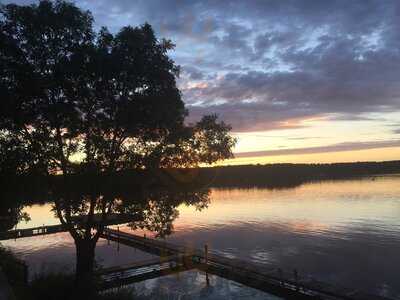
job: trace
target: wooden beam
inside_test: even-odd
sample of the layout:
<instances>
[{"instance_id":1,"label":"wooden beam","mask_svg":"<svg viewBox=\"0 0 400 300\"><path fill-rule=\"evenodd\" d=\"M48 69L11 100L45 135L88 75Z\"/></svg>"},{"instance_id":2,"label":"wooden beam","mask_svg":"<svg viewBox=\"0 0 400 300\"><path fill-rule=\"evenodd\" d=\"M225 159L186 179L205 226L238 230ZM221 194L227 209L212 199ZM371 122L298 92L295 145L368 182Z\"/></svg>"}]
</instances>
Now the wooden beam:
<instances>
[{"instance_id":1,"label":"wooden beam","mask_svg":"<svg viewBox=\"0 0 400 300\"><path fill-rule=\"evenodd\" d=\"M316 299L369 300L373 299L380 300L390 300L377 296L367 295L351 289L347 289L329 285L318 281L301 279L296 271L291 273L287 272L283 272L280 268L268 267L260 265L244 260L236 259L232 259L210 253L208 249L204 252L199 250L180 246L148 238L141 237L133 234L118 232L112 229L105 229L105 235L112 240L118 240L122 244L138 248L146 252L158 255L165 253L172 255L182 254L186 257L191 257L191 260L198 263L197 268L206 272L212 274L273 294L289 299Z\"/></svg>"}]
</instances>

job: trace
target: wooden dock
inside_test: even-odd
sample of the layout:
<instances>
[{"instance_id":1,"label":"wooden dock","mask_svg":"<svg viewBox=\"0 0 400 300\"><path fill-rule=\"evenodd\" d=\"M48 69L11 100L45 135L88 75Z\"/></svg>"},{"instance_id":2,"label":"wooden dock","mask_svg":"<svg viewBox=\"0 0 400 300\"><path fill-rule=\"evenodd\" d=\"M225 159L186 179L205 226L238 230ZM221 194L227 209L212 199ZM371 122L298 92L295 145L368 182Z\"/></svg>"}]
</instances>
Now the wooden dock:
<instances>
[{"instance_id":1,"label":"wooden dock","mask_svg":"<svg viewBox=\"0 0 400 300\"><path fill-rule=\"evenodd\" d=\"M148 253L160 256L172 256L180 255L188 261L195 262L194 266L199 270L231 280L256 289L288 299L303 299L352 300L389 300L375 295L369 295L350 289L333 286L314 280L307 278L301 278L296 271L290 272L286 272L278 268L262 266L248 261L228 258L211 252L177 245L160 240L144 237L107 228L102 237L116 242L125 245L137 248Z\"/></svg>"},{"instance_id":2,"label":"wooden dock","mask_svg":"<svg viewBox=\"0 0 400 300\"><path fill-rule=\"evenodd\" d=\"M57 225L53 225L37 227L25 229L17 229L4 232L0 232L0 240L6 240L23 238L51 234L68 231L67 230L63 225L59 224Z\"/></svg>"},{"instance_id":3,"label":"wooden dock","mask_svg":"<svg viewBox=\"0 0 400 300\"><path fill-rule=\"evenodd\" d=\"M174 256L156 258L131 264L103 269L96 272L100 283L100 289L103 290L119 287L137 282L155 278L193 269L200 266L198 262L190 262L190 257L185 257L181 255L172 255Z\"/></svg>"},{"instance_id":4,"label":"wooden dock","mask_svg":"<svg viewBox=\"0 0 400 300\"><path fill-rule=\"evenodd\" d=\"M314 299L325 300L390 300L390 299L374 295L368 295L355 290L329 285L316 280L300 277L296 270L290 272L282 270L278 267L270 267L243 260L224 257L206 249L202 250L173 244L165 241L139 236L106 227L101 237L125 245L136 248L160 257L154 260L120 266L100 270L96 273L102 281L101 289L107 289L125 285L140 281L167 275L195 268L210 274L216 275L265 292L276 295L285 299L308 300ZM5 232L0 232L0 240L13 239L51 234L66 231L63 225L53 225L26 229L13 230ZM110 225L126 223L133 220L132 216L123 217L119 215L112 218L106 223ZM74 226L80 226L77 222Z\"/></svg>"},{"instance_id":5,"label":"wooden dock","mask_svg":"<svg viewBox=\"0 0 400 300\"><path fill-rule=\"evenodd\" d=\"M58 233L62 232L66 232L68 230L61 223L56 225L50 225L31 228L23 229L16 229L3 232L0 232L0 240L6 240L15 239L45 235ZM117 225L131 222L137 220L137 217L130 215L112 214L107 217L107 221L103 223L106 226ZM73 220L74 226L75 228L86 222L86 217L74 217ZM100 222L100 215L94 215L92 223L96 224Z\"/></svg>"}]
</instances>

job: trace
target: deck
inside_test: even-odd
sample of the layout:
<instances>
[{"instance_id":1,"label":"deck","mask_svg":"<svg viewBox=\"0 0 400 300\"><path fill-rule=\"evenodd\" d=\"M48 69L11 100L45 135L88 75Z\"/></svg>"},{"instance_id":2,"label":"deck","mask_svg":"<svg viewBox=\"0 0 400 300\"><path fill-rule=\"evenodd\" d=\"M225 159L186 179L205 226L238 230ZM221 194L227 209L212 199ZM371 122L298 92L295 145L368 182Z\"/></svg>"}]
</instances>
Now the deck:
<instances>
[{"instance_id":1,"label":"deck","mask_svg":"<svg viewBox=\"0 0 400 300\"><path fill-rule=\"evenodd\" d=\"M177 245L163 241L144 237L107 228L103 233L102 237L116 242L125 245L137 248L148 253L160 256L180 256L185 257L187 261L196 262L192 265L201 271L235 281L244 285L289 299L321 299L366 300L387 300L389 299L373 295L368 295L355 290L336 287L308 278L301 278L295 270L292 272L286 272L278 268L260 265L244 260L228 258L211 252Z\"/></svg>"},{"instance_id":2,"label":"deck","mask_svg":"<svg viewBox=\"0 0 400 300\"><path fill-rule=\"evenodd\" d=\"M212 274L286 299L297 299L356 300L390 300L383 297L365 294L356 290L334 286L306 277L301 277L296 270L286 271L278 267L272 267L244 260L229 258L219 255L207 249L197 249L174 244L168 242L124 232L106 227L101 237L120 244L136 248L142 251L158 256L158 258L147 261L98 270L96 274L101 280L101 289L114 288L149 279L193 269L197 269L206 273L208 279L208 274ZM26 229L19 229L0 233L0 240L15 239L50 234L67 231L63 225L53 225ZM125 223L131 221L133 217L114 216L108 220L108 225Z\"/></svg>"},{"instance_id":3,"label":"deck","mask_svg":"<svg viewBox=\"0 0 400 300\"><path fill-rule=\"evenodd\" d=\"M69 231L64 225L60 224L50 225L30 228L24 229L15 229L3 232L0 232L0 241L3 240L17 239L22 238L38 236L52 234ZM96 213L93 217L92 223L95 224L102 222L106 226L117 225L130 222L138 220L136 216L128 215L114 214L110 214L105 222L101 221L101 216ZM76 227L86 222L86 216L82 217L73 217L73 226Z\"/></svg>"}]
</instances>

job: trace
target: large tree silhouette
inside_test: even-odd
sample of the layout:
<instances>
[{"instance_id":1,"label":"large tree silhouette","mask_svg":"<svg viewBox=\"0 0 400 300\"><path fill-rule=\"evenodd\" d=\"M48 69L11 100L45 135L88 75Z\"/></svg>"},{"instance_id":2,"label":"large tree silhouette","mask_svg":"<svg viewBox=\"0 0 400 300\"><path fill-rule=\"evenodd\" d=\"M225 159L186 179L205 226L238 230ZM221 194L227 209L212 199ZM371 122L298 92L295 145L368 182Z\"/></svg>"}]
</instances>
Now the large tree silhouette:
<instances>
[{"instance_id":1,"label":"large tree silhouette","mask_svg":"<svg viewBox=\"0 0 400 300\"><path fill-rule=\"evenodd\" d=\"M93 237L100 234L108 222L122 217L124 223L126 222L134 229L140 228L152 231L158 236L165 237L173 232L173 223L179 215L178 206L183 204L201 209L207 207L209 200L209 190L192 185L188 186L175 185L171 186L154 185L150 188L144 185L133 185L127 182L123 184L118 183L118 177L102 179L88 180L81 178L70 181L68 188L68 197L65 197L64 185L53 185L50 192L49 198L55 202L54 210L56 214L68 211L71 216L70 224L74 227L74 234L78 234L80 246L76 247L77 255L77 292L79 296L86 295L91 295L96 293L93 274L95 263L95 250L97 240ZM103 214L103 205L112 203L109 218L97 218Z\"/></svg>"},{"instance_id":2,"label":"large tree silhouette","mask_svg":"<svg viewBox=\"0 0 400 300\"><path fill-rule=\"evenodd\" d=\"M20 6L11 4L1 7L0 26L0 152L2 157L8 157L1 168L9 173L33 173L47 176L60 175L65 183L64 194L55 201L55 211L74 239L77 251L77 282L84 282L92 274L93 264L87 260L103 230L107 217L115 208L115 198L105 196L97 198L92 197L83 204L87 215L85 226L75 227L72 219L77 210L68 190L68 181L77 174L111 174L126 169L149 170L174 167L192 167L204 163L211 163L233 156L231 151L235 141L229 134L230 127L218 121L216 116L205 116L198 123L189 125L184 123L187 112L176 84L179 68L166 53L175 47L169 40L157 39L149 23L139 27L123 27L116 35L103 28L97 33L93 28L93 19L90 12L80 10L71 3L60 1L41 1L38 5ZM94 222L93 216L97 210L104 222Z\"/></svg>"},{"instance_id":3,"label":"large tree silhouette","mask_svg":"<svg viewBox=\"0 0 400 300\"><path fill-rule=\"evenodd\" d=\"M125 222L134 229L139 228L149 230L162 237L169 235L173 230L173 223L179 215L178 207L181 205L192 206L199 210L208 206L210 191L205 188L200 188L193 186L184 186L178 185L165 187L153 185L151 189L141 186L133 185L126 181L122 183L115 176L113 179L101 182L92 178L79 178L69 182L68 191L69 198L65 198L65 186L61 183L55 183L51 186L45 185L32 185L29 181L23 182L15 182L0 190L0 233L11 229L20 222L29 220L29 215L23 212L23 207L35 203L42 203L48 201L58 202L60 206L71 211L73 218L73 224L81 234L88 234L93 228L87 228L102 220L94 218L91 225L86 221L81 223L80 219L96 216L87 214L92 202L100 204L105 196L114 203L113 211L115 216L124 217ZM97 280L90 280L95 278L91 277L87 279L80 277L79 289L64 292L63 299L82 299L86 296L94 296ZM88 265L93 268L95 253L95 244L92 244L90 251L86 251L79 256L85 256L85 259L80 259L80 263ZM28 188L23 189L27 184ZM82 250L78 247L77 251Z\"/></svg>"}]
</instances>

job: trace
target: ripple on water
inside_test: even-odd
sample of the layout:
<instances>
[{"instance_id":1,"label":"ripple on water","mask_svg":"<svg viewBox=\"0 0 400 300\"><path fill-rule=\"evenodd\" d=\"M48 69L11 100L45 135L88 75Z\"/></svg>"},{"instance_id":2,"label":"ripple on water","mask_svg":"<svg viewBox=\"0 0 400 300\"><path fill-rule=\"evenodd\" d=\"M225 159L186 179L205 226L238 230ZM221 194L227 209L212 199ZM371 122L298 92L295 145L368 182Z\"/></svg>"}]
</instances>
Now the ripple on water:
<instances>
[{"instance_id":1,"label":"ripple on water","mask_svg":"<svg viewBox=\"0 0 400 300\"><path fill-rule=\"evenodd\" d=\"M255 262L266 264L273 264L277 263L277 261L272 252L268 251L267 251L264 249L255 249L250 252L250 259Z\"/></svg>"},{"instance_id":2,"label":"ripple on water","mask_svg":"<svg viewBox=\"0 0 400 300\"><path fill-rule=\"evenodd\" d=\"M295 189L280 190L254 189L213 190L209 207L200 212L190 209L179 208L179 217L174 223L175 233L168 240L180 244L186 244L201 248L207 244L211 250L227 257L252 260L262 263L271 263L290 268L294 266L319 279L346 286L350 284L354 287L372 293L380 293L394 299L399 298L400 290L399 280L400 248L400 176L382 176L373 181L369 180L358 180L329 181L305 184ZM34 263L59 259L61 264L68 260L74 261L74 247L71 239L61 235L54 235L45 238L27 239L27 243L10 241L6 243L17 252L26 256ZM117 264L125 259L127 264L132 258L132 250L120 251L118 255L110 255L111 248L99 247L99 252L107 263ZM39 225L46 223L43 210L47 207L38 207L35 211L32 206L26 210ZM54 213L48 211L48 219L54 218Z\"/></svg>"}]
</instances>

